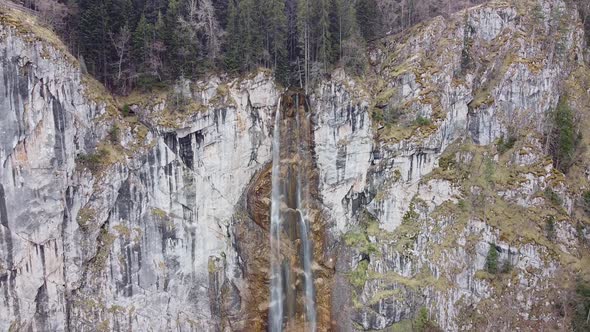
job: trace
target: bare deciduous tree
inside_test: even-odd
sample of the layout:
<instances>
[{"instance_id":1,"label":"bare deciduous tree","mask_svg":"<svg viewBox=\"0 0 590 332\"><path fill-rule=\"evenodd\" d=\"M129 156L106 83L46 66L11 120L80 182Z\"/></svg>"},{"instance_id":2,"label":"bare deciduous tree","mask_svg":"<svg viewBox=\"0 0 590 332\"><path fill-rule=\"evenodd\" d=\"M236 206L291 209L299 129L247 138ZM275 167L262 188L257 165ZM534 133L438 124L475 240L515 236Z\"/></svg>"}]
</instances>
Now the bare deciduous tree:
<instances>
[{"instance_id":1,"label":"bare deciduous tree","mask_svg":"<svg viewBox=\"0 0 590 332\"><path fill-rule=\"evenodd\" d=\"M118 60L116 64L117 68L117 82L120 82L122 75L122 71L123 65L130 48L131 32L126 24L116 35L110 34L110 38L117 54Z\"/></svg>"},{"instance_id":2,"label":"bare deciduous tree","mask_svg":"<svg viewBox=\"0 0 590 332\"><path fill-rule=\"evenodd\" d=\"M223 32L219 25L215 16L215 9L210 0L188 0L187 5L187 15L179 17L179 22L182 28L189 34L191 39L197 41L200 34L204 35L206 39L207 53L212 60L218 56L220 49L222 33Z\"/></svg>"}]
</instances>

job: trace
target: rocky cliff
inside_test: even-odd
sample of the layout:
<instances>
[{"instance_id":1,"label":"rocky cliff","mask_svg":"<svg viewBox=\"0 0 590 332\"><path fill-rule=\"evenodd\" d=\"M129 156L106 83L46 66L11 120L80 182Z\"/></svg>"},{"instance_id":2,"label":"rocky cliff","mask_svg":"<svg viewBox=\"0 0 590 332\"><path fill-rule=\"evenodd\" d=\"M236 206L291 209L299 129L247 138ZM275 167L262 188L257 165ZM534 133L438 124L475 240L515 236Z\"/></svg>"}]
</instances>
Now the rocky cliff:
<instances>
[{"instance_id":1,"label":"rocky cliff","mask_svg":"<svg viewBox=\"0 0 590 332\"><path fill-rule=\"evenodd\" d=\"M416 315L445 330L511 330L568 329L571 325L571 295L579 279L588 278L588 216L580 204L582 193L588 190L588 152L582 151L567 176L552 166L545 140L551 113L566 94L582 128L589 128L590 72L584 59L584 34L575 11L561 0L494 2L465 10L447 18L439 17L370 45L368 75L354 79L338 69L308 97L309 134L305 143L312 148L311 194L317 202L312 223L319 329L344 331L412 328ZM264 71L239 79L221 76L197 82L181 81L171 88L113 99L98 83L82 74L78 63L50 32L19 12L0 9L0 92L0 290L0 330L70 331L177 330L186 331L265 330L268 310L270 163L275 110L284 90ZM499 273L489 272L489 254L495 252ZM590 133L582 132L583 145L590 137Z\"/></svg>"}]
</instances>

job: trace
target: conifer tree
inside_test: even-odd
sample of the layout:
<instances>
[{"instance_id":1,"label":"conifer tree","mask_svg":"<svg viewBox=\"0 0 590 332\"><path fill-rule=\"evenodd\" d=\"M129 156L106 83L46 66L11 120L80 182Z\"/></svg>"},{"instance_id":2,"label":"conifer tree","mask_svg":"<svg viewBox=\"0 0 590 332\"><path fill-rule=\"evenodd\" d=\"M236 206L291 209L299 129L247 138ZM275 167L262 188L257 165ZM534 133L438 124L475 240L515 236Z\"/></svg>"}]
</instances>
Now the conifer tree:
<instances>
[{"instance_id":1,"label":"conifer tree","mask_svg":"<svg viewBox=\"0 0 590 332\"><path fill-rule=\"evenodd\" d=\"M149 55L149 45L152 34L152 26L147 21L145 15L142 15L134 31L133 36L133 50L135 59L142 65L146 63Z\"/></svg>"},{"instance_id":2,"label":"conifer tree","mask_svg":"<svg viewBox=\"0 0 590 332\"><path fill-rule=\"evenodd\" d=\"M240 0L239 10L240 32L240 42L244 44L242 48L244 58L242 62L243 65L242 70L252 70L260 63L260 59L263 49L261 35L257 18L259 18L259 9L257 0Z\"/></svg>"},{"instance_id":3,"label":"conifer tree","mask_svg":"<svg viewBox=\"0 0 590 332\"><path fill-rule=\"evenodd\" d=\"M359 25L362 35L366 40L370 40L378 36L378 12L377 5L375 0L358 0L356 7L356 13L357 21Z\"/></svg>"},{"instance_id":4,"label":"conifer tree","mask_svg":"<svg viewBox=\"0 0 590 332\"><path fill-rule=\"evenodd\" d=\"M309 91L309 82L311 59L311 7L311 0L298 0L297 22L297 26L299 38L299 47L302 53L298 60L300 76L300 85L305 88L306 95Z\"/></svg>"},{"instance_id":5,"label":"conifer tree","mask_svg":"<svg viewBox=\"0 0 590 332\"><path fill-rule=\"evenodd\" d=\"M328 0L316 0L317 7L316 8L316 22L318 23L317 28L317 42L317 60L323 64L324 71L327 71L328 66L330 62L331 56L331 47L332 45L330 33L329 4Z\"/></svg>"},{"instance_id":6,"label":"conifer tree","mask_svg":"<svg viewBox=\"0 0 590 332\"><path fill-rule=\"evenodd\" d=\"M224 62L226 69L230 72L234 73L240 70L242 66L241 58L243 59L241 55L242 47L243 44L239 41L240 35L240 18L237 11L236 0L229 0L228 5L227 34L226 32L227 40L227 44Z\"/></svg>"},{"instance_id":7,"label":"conifer tree","mask_svg":"<svg viewBox=\"0 0 590 332\"><path fill-rule=\"evenodd\" d=\"M268 7L267 42L267 51L271 58L270 66L274 69L276 74L280 81L284 82L287 80L288 70L286 45L287 39L287 20L285 12L285 5L284 0L268 0Z\"/></svg>"},{"instance_id":8,"label":"conifer tree","mask_svg":"<svg viewBox=\"0 0 590 332\"><path fill-rule=\"evenodd\" d=\"M109 27L108 21L106 18L107 11L104 2L97 3L90 0L85 0L80 2L80 8L79 35L81 48L81 52L85 59L86 64L90 72L102 80L106 79L106 68L105 49L108 49L107 42Z\"/></svg>"}]
</instances>

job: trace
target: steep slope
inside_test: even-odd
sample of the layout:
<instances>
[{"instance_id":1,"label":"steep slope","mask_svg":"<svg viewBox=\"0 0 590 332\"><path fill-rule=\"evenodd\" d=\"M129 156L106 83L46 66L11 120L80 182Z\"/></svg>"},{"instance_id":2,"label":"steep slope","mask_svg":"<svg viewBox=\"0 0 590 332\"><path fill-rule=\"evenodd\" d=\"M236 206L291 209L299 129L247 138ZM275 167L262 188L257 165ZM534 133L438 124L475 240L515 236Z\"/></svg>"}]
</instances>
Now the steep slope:
<instances>
[{"instance_id":1,"label":"steep slope","mask_svg":"<svg viewBox=\"0 0 590 332\"><path fill-rule=\"evenodd\" d=\"M447 19L437 18L372 44L368 76L354 79L337 70L309 96L306 142L316 169L309 172L310 194L317 201L312 218L319 330L370 330L407 328L419 321L448 330L529 330L569 328L575 312L571 305L578 280L589 279L587 215L580 204L588 186L589 151L582 151L567 176L552 166L545 139L552 112L566 94L583 131L583 146L589 142L590 71L584 59L584 34L575 11L560 0L494 2L462 11ZM67 53L53 34L20 13L0 8L0 92L0 236L0 330L60 331L185 330L191 331L266 330L269 302L269 224L271 145L277 103L283 92L268 72L258 72L240 79L213 76L200 82L180 81L173 87L113 100L95 81L82 75L77 61Z\"/></svg>"},{"instance_id":2,"label":"steep slope","mask_svg":"<svg viewBox=\"0 0 590 332\"><path fill-rule=\"evenodd\" d=\"M373 119L376 141L353 149L346 143L339 148L349 156L339 161L336 152L319 159L326 173L369 174L348 180L325 184L323 192L334 218L346 233L341 244L335 294L353 294L336 298L333 308L353 308L346 312L335 312L340 329L382 329L400 322L406 326L419 315L436 322L443 330L499 330L557 328L569 326L573 310L570 305L577 278L588 276L586 227L589 218L577 208L581 192L589 188L583 171L570 170L571 180L555 169L546 153L545 135L551 122L551 115L561 97L567 95L582 102L577 105L580 121L587 122L588 69L583 57L583 30L569 19L578 15L561 1L520 2L495 2L465 10L447 20L441 18L416 26L407 33L380 41L371 53L373 73L364 82ZM485 268L490 256L506 269L502 273L490 274ZM340 142L359 142L368 132L340 135ZM357 152L366 158L364 163L349 166L347 158L358 158ZM574 168L587 169L588 161L585 151ZM320 94L318 111L329 109L328 100ZM336 209L341 201L345 211Z\"/></svg>"}]
</instances>

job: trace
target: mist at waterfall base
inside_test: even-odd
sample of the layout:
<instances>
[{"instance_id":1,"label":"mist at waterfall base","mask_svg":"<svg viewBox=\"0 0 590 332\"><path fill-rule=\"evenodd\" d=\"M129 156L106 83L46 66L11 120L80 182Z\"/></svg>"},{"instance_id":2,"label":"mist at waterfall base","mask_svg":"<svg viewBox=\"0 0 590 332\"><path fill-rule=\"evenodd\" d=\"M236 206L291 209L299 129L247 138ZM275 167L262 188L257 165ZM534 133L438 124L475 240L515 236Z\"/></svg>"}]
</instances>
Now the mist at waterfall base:
<instances>
[{"instance_id":1,"label":"mist at waterfall base","mask_svg":"<svg viewBox=\"0 0 590 332\"><path fill-rule=\"evenodd\" d=\"M307 115L300 111L300 94L288 97L291 102L281 105L282 97L278 103L275 118L272 151L271 225L270 230L271 251L270 302L268 330L272 332L291 330L316 331L316 309L312 267L312 246L309 217L307 211L308 202L307 187L305 176L305 161L309 156L299 134L302 129L301 120ZM283 107L287 108L288 116L282 117ZM283 137L283 133L290 137ZM283 139L285 144L281 144Z\"/></svg>"}]
</instances>

